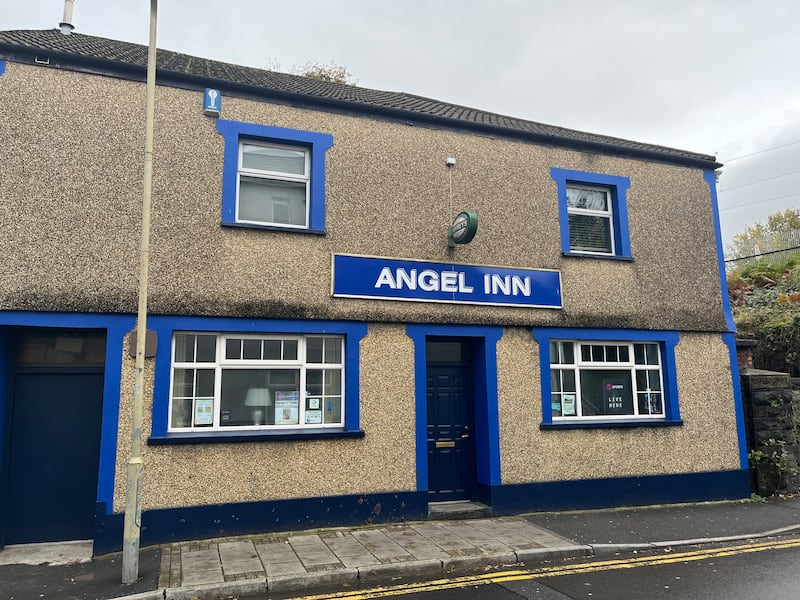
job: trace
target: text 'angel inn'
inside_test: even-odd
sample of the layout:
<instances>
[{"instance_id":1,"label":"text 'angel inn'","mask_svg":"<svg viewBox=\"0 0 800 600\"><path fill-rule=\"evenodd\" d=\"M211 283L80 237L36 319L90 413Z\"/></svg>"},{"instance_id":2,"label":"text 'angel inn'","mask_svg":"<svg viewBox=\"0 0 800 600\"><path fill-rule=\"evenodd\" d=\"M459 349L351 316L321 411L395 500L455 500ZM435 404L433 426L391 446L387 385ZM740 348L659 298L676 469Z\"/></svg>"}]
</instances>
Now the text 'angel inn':
<instances>
[{"instance_id":1,"label":"text 'angel inn'","mask_svg":"<svg viewBox=\"0 0 800 600\"><path fill-rule=\"evenodd\" d=\"M441 501L466 501L482 515L748 497L750 493L732 320L724 282L713 156L564 129L402 93L379 91L208 60L163 50L158 52L143 457L142 544L347 524L426 519ZM56 30L0 31L0 247L5 261L0 286L0 543L93 538L96 554L120 549L132 428L135 330L142 209L146 46Z\"/></svg>"}]
</instances>

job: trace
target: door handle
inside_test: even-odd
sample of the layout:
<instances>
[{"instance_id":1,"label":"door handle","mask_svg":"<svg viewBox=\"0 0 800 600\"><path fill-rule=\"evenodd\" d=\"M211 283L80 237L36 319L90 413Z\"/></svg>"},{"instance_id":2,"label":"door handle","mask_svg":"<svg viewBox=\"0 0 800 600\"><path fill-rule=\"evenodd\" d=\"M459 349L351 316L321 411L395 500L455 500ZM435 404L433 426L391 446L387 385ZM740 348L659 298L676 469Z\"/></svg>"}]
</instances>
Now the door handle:
<instances>
[{"instance_id":1,"label":"door handle","mask_svg":"<svg viewBox=\"0 0 800 600\"><path fill-rule=\"evenodd\" d=\"M469 434L462 434L461 437L462 439L466 439L469 438Z\"/></svg>"}]
</instances>

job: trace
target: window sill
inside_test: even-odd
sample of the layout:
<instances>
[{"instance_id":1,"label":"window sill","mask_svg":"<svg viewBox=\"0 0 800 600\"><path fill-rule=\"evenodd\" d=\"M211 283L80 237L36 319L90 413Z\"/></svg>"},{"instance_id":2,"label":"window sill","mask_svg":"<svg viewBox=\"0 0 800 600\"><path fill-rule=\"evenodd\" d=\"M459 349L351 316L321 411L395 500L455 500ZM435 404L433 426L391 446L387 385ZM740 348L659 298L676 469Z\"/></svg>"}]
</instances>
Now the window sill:
<instances>
[{"instance_id":1,"label":"window sill","mask_svg":"<svg viewBox=\"0 0 800 600\"><path fill-rule=\"evenodd\" d=\"M590 258L605 260L613 260L627 262L632 262L634 258L629 256L613 255L609 255L585 253L575 252L561 252L564 257Z\"/></svg>"},{"instance_id":2,"label":"window sill","mask_svg":"<svg viewBox=\"0 0 800 600\"><path fill-rule=\"evenodd\" d=\"M636 420L602 421L596 421L545 423L540 423L540 430L582 429L597 429L620 428L643 427L659 427L682 426L683 420L660 420Z\"/></svg>"},{"instance_id":3,"label":"window sill","mask_svg":"<svg viewBox=\"0 0 800 600\"><path fill-rule=\"evenodd\" d=\"M284 227L277 225L263 225L248 223L241 223L222 221L221 224L224 227L231 227L249 229L267 230L294 233L317 235L325 235L327 231L323 230L306 228Z\"/></svg>"},{"instance_id":4,"label":"window sill","mask_svg":"<svg viewBox=\"0 0 800 600\"><path fill-rule=\"evenodd\" d=\"M169 433L157 436L150 436L147 441L149 446L161 445L223 443L261 442L266 441L286 441L328 439L364 438L364 430L345 431L341 430L311 430L313 431L289 432L269 432L259 431L237 432L222 431L216 432L201 432Z\"/></svg>"}]
</instances>

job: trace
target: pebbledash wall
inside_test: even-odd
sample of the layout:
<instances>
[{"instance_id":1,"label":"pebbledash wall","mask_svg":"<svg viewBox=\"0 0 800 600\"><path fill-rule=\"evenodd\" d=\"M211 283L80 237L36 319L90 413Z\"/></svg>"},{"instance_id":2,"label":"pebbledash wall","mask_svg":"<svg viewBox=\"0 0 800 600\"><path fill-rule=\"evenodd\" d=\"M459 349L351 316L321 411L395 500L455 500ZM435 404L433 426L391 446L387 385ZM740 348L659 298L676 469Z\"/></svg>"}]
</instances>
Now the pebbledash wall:
<instances>
[{"instance_id":1,"label":"pebbledash wall","mask_svg":"<svg viewBox=\"0 0 800 600\"><path fill-rule=\"evenodd\" d=\"M144 544L261 531L426 518L429 500L468 498L489 504L493 514L747 497L749 484L731 314L724 284L713 158L610 139L607 150L470 131L454 120L436 125L411 111L401 120L356 103L282 102L227 90L225 82L188 76L156 90L154 191L148 325L158 344L147 364L142 540ZM94 540L96 554L121 548L126 463L130 446L134 361L128 351L136 307L144 113L143 74L124 65L89 68L66 50L55 52L46 66L5 41L0 81L0 251L6 258L0 285L0 382L7 397L0 416L4 474L9 470L11 442L19 436L13 416L19 335L38 330L95 330L106 334ZM336 425L336 404L299 402L296 395L281 396L291 421L305 415L307 426L225 428L217 387L209 403L194 395L188 428L169 423L176 369L203 365L176 365L175 332L253 339L341 339L342 421ZM235 220L239 140L264 139L311 150L310 215L307 229L249 226ZM614 233L613 251L601 256L576 251L569 229L582 221L566 202L566 187L604 192ZM558 378L565 372L606 373L628 399L625 409L604 394L604 409L591 416L588 387L579 394ZM474 241L449 249L446 229L462 209L477 213L480 225ZM429 409L441 392L471 414L452 418L445 433ZM473 304L469 294L482 289L482 275L520 284ZM218 88L223 105L219 118L203 114L204 88ZM430 380L435 376L466 378L466 397ZM442 470L461 464L466 482L444 482ZM314 427L319 412L330 409L335 425ZM558 359L559 347L575 342L573 362ZM655 351L658 365L633 356ZM6 485L2 502L20 500ZM208 409L212 426L203 425L200 406ZM94 465L70 464L66 469L91 470ZM523 285L529 275L534 282L531 294Z\"/></svg>"}]
</instances>

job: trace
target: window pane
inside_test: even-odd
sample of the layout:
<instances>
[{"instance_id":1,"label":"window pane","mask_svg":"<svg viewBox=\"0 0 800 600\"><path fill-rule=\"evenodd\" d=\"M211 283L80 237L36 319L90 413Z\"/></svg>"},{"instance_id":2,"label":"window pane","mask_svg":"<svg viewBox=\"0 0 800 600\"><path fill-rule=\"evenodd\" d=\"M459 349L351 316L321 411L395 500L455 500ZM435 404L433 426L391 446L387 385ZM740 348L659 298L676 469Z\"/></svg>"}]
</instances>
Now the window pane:
<instances>
[{"instance_id":1,"label":"window pane","mask_svg":"<svg viewBox=\"0 0 800 600\"><path fill-rule=\"evenodd\" d=\"M580 372L582 409L584 416L609 415L633 415L633 402L631 374L625 370L587 370Z\"/></svg>"},{"instance_id":2,"label":"window pane","mask_svg":"<svg viewBox=\"0 0 800 600\"><path fill-rule=\"evenodd\" d=\"M551 394L551 408L553 417L558 417L562 416L561 395L556 393Z\"/></svg>"},{"instance_id":3,"label":"window pane","mask_svg":"<svg viewBox=\"0 0 800 600\"><path fill-rule=\"evenodd\" d=\"M281 347L281 340L263 340L263 358L267 360L279 360L282 358Z\"/></svg>"},{"instance_id":4,"label":"window pane","mask_svg":"<svg viewBox=\"0 0 800 600\"><path fill-rule=\"evenodd\" d=\"M327 364L337 364L341 363L341 342L340 338L334 338L330 337L325 339L324 348L324 362Z\"/></svg>"},{"instance_id":5,"label":"window pane","mask_svg":"<svg viewBox=\"0 0 800 600\"><path fill-rule=\"evenodd\" d=\"M609 345L605 347L606 359L607 362L619 362L618 347Z\"/></svg>"},{"instance_id":6,"label":"window pane","mask_svg":"<svg viewBox=\"0 0 800 600\"><path fill-rule=\"evenodd\" d=\"M551 341L549 346L550 352L550 363L554 365L556 364L560 364L561 360L559 350L560 343L554 342Z\"/></svg>"},{"instance_id":7,"label":"window pane","mask_svg":"<svg viewBox=\"0 0 800 600\"><path fill-rule=\"evenodd\" d=\"M226 341L226 359L241 359L241 339L228 338Z\"/></svg>"},{"instance_id":8,"label":"window pane","mask_svg":"<svg viewBox=\"0 0 800 600\"><path fill-rule=\"evenodd\" d=\"M647 393L638 393L638 409L640 415L663 415L663 408L662 397L659 392L651 392Z\"/></svg>"},{"instance_id":9,"label":"window pane","mask_svg":"<svg viewBox=\"0 0 800 600\"><path fill-rule=\"evenodd\" d=\"M173 376L173 387L172 394L173 398L177 397L190 398L194 396L194 369L174 369Z\"/></svg>"},{"instance_id":10,"label":"window pane","mask_svg":"<svg viewBox=\"0 0 800 600\"><path fill-rule=\"evenodd\" d=\"M563 364L574 364L574 344L571 342L560 342L559 344L561 348L561 359Z\"/></svg>"},{"instance_id":11,"label":"window pane","mask_svg":"<svg viewBox=\"0 0 800 600\"><path fill-rule=\"evenodd\" d=\"M285 173L303 176L305 172L305 152L301 150L266 146L251 144L243 144L242 164L244 168L256 169L265 171Z\"/></svg>"},{"instance_id":12,"label":"window pane","mask_svg":"<svg viewBox=\"0 0 800 600\"><path fill-rule=\"evenodd\" d=\"M198 369L196 372L196 383L195 396L214 397L214 387L215 371L212 369Z\"/></svg>"},{"instance_id":13,"label":"window pane","mask_svg":"<svg viewBox=\"0 0 800 600\"><path fill-rule=\"evenodd\" d=\"M261 369L226 369L222 371L221 394L221 409L220 420L222 426L242 426L284 424L287 419L296 421L299 408L299 370ZM288 416L284 419L284 410Z\"/></svg>"},{"instance_id":14,"label":"window pane","mask_svg":"<svg viewBox=\"0 0 800 600\"><path fill-rule=\"evenodd\" d=\"M562 384L564 392L576 392L575 376L575 372L571 370L563 370L562 373Z\"/></svg>"},{"instance_id":15,"label":"window pane","mask_svg":"<svg viewBox=\"0 0 800 600\"><path fill-rule=\"evenodd\" d=\"M626 346L618 346L619 356L619 362L630 362L629 353L629 348L626 344Z\"/></svg>"},{"instance_id":16,"label":"window pane","mask_svg":"<svg viewBox=\"0 0 800 600\"><path fill-rule=\"evenodd\" d=\"M306 343L306 361L309 363L323 363L323 338L307 338Z\"/></svg>"},{"instance_id":17,"label":"window pane","mask_svg":"<svg viewBox=\"0 0 800 600\"><path fill-rule=\"evenodd\" d=\"M253 339L244 339L242 342L243 353L242 354L244 359L249 360L261 360L261 340Z\"/></svg>"},{"instance_id":18,"label":"window pane","mask_svg":"<svg viewBox=\"0 0 800 600\"><path fill-rule=\"evenodd\" d=\"M194 362L195 340L196 336L191 334L175 334L174 350L174 358L175 362Z\"/></svg>"},{"instance_id":19,"label":"window pane","mask_svg":"<svg viewBox=\"0 0 800 600\"><path fill-rule=\"evenodd\" d=\"M297 340L283 340L283 360L290 360L294 361L297 360L298 354L298 345Z\"/></svg>"},{"instance_id":20,"label":"window pane","mask_svg":"<svg viewBox=\"0 0 800 600\"><path fill-rule=\"evenodd\" d=\"M570 243L570 249L576 251L607 253L611 253L613 249L611 241L611 222L609 217L578 214L569 214L568 219Z\"/></svg>"},{"instance_id":21,"label":"window pane","mask_svg":"<svg viewBox=\"0 0 800 600\"><path fill-rule=\"evenodd\" d=\"M603 346L592 346L591 359L594 362L604 362L604 350Z\"/></svg>"},{"instance_id":22,"label":"window pane","mask_svg":"<svg viewBox=\"0 0 800 600\"><path fill-rule=\"evenodd\" d=\"M568 207L590 210L605 211L609 210L608 205L608 193L604 190L598 190L567 187L566 191L567 195L567 203Z\"/></svg>"},{"instance_id":23,"label":"window pane","mask_svg":"<svg viewBox=\"0 0 800 600\"><path fill-rule=\"evenodd\" d=\"M560 370L555 370L551 370L551 392L561 392L561 383Z\"/></svg>"},{"instance_id":24,"label":"window pane","mask_svg":"<svg viewBox=\"0 0 800 600\"><path fill-rule=\"evenodd\" d=\"M659 359L658 344L646 344L646 349L647 365L659 365Z\"/></svg>"},{"instance_id":25,"label":"window pane","mask_svg":"<svg viewBox=\"0 0 800 600\"><path fill-rule=\"evenodd\" d=\"M586 344L581 344L581 360L585 362L591 361L591 346Z\"/></svg>"},{"instance_id":26,"label":"window pane","mask_svg":"<svg viewBox=\"0 0 800 600\"><path fill-rule=\"evenodd\" d=\"M341 371L332 369L324 371L324 391L326 395L341 395Z\"/></svg>"},{"instance_id":27,"label":"window pane","mask_svg":"<svg viewBox=\"0 0 800 600\"><path fill-rule=\"evenodd\" d=\"M636 364L641 365L647 364L648 365L660 365L659 359L658 344L652 343L644 343L642 344L635 344L634 349L636 361Z\"/></svg>"},{"instance_id":28,"label":"window pane","mask_svg":"<svg viewBox=\"0 0 800 600\"><path fill-rule=\"evenodd\" d=\"M323 393L323 372L320 370L313 370L309 369L306 373L306 390L309 395L316 396L321 396Z\"/></svg>"},{"instance_id":29,"label":"window pane","mask_svg":"<svg viewBox=\"0 0 800 600\"><path fill-rule=\"evenodd\" d=\"M197 335L197 347L196 362L215 362L216 358L216 335Z\"/></svg>"},{"instance_id":30,"label":"window pane","mask_svg":"<svg viewBox=\"0 0 800 600\"><path fill-rule=\"evenodd\" d=\"M181 427L191 427L192 410L193 402L191 398L187 399L173 399L172 403L171 426L176 428Z\"/></svg>"},{"instance_id":31,"label":"window pane","mask_svg":"<svg viewBox=\"0 0 800 600\"><path fill-rule=\"evenodd\" d=\"M266 223L306 226L306 182L292 182L242 176L240 180L238 214L239 220Z\"/></svg>"},{"instance_id":32,"label":"window pane","mask_svg":"<svg viewBox=\"0 0 800 600\"><path fill-rule=\"evenodd\" d=\"M323 420L325 424L338 424L342 422L341 397L331 397L323 400L324 404Z\"/></svg>"}]
</instances>

